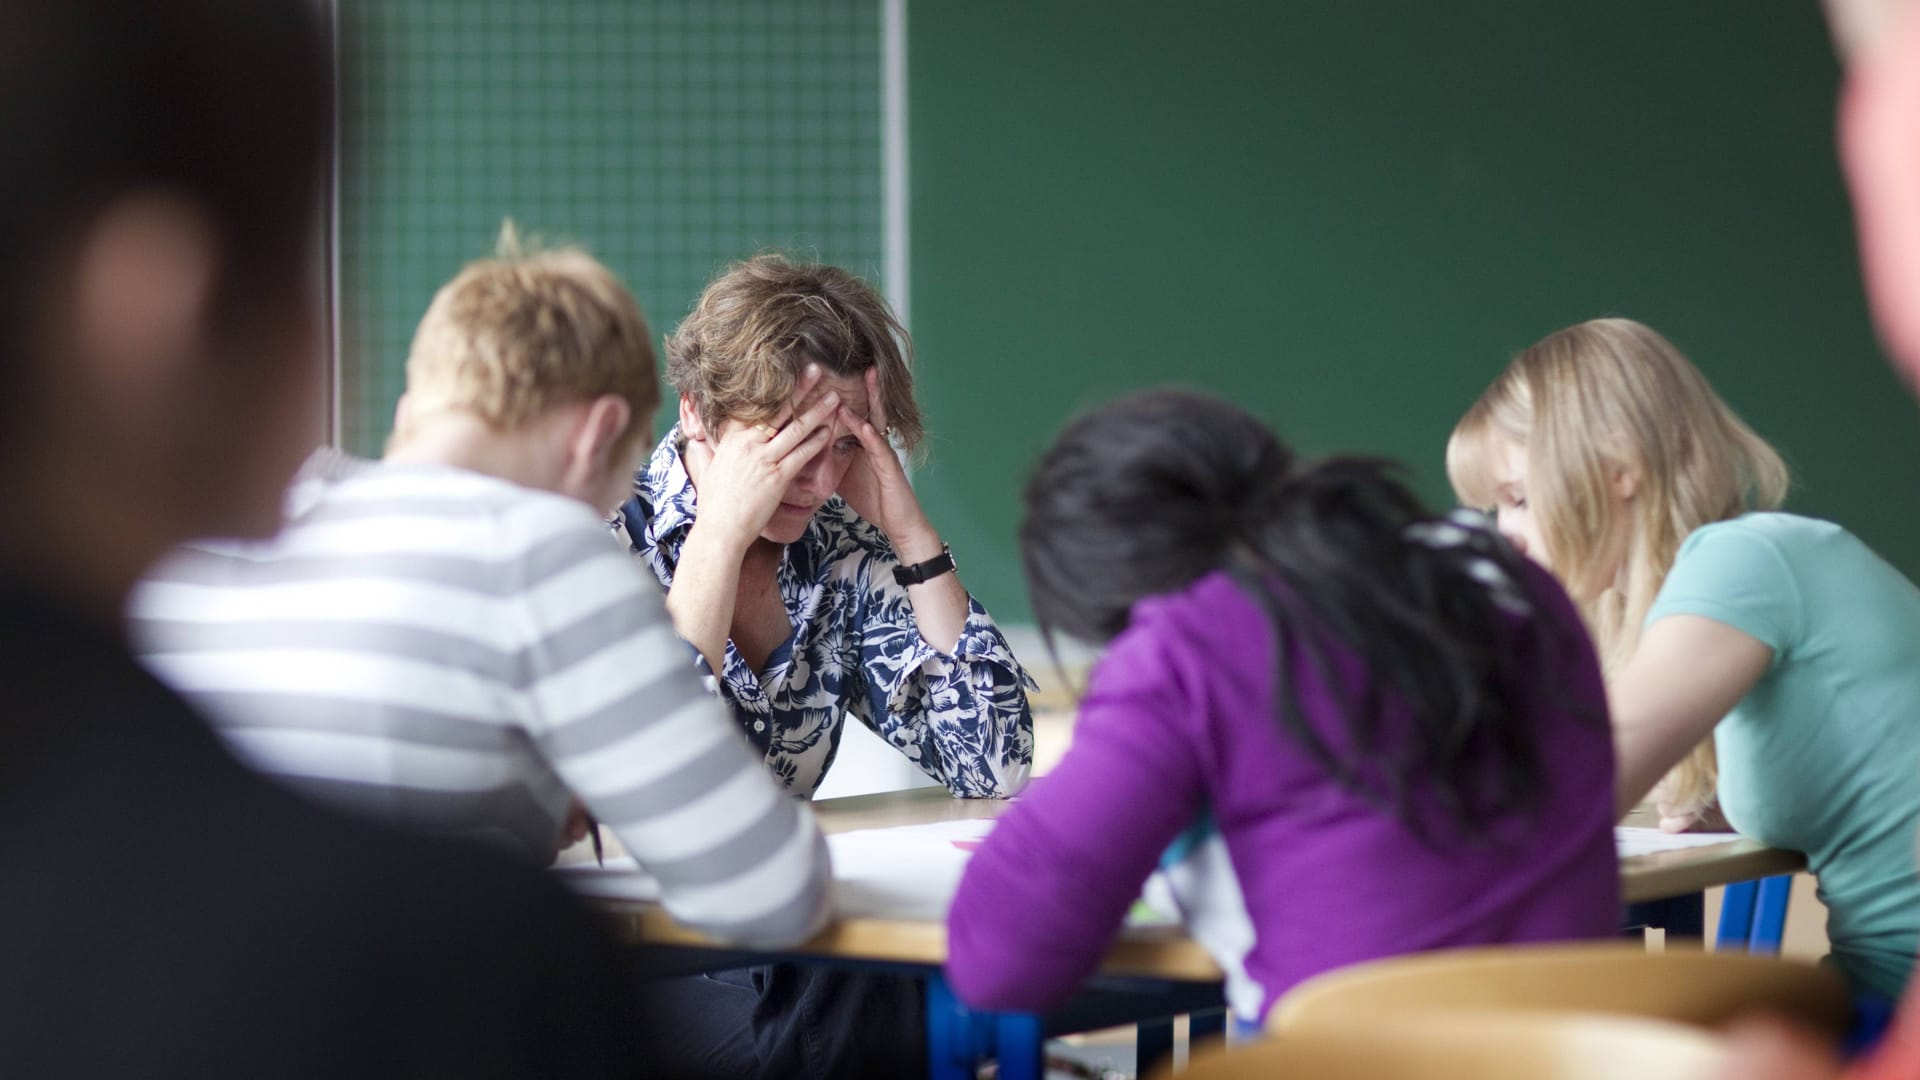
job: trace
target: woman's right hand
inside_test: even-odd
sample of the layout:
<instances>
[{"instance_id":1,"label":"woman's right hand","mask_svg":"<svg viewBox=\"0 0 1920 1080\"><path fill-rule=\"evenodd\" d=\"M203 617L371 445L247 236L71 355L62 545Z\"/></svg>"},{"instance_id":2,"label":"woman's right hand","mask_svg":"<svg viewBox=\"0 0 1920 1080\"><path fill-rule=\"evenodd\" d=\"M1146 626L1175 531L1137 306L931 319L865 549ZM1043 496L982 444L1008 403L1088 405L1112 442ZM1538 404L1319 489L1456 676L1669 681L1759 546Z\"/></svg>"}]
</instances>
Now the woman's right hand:
<instances>
[{"instance_id":1,"label":"woman's right hand","mask_svg":"<svg viewBox=\"0 0 1920 1080\"><path fill-rule=\"evenodd\" d=\"M712 433L688 440L684 459L698 498L696 528L742 553L768 525L793 479L830 442L833 421L841 398L830 390L795 417L790 405L769 424L733 423L717 437ZM818 366L811 366L796 383L793 400L801 402L821 378Z\"/></svg>"}]
</instances>

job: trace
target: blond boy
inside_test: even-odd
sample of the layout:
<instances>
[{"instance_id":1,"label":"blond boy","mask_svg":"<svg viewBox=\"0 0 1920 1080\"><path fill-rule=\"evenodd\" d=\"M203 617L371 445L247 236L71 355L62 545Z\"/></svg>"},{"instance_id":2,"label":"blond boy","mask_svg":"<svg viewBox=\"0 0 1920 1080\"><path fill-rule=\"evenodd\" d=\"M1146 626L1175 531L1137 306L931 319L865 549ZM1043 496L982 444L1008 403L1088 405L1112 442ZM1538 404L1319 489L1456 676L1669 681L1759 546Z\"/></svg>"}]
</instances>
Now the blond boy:
<instances>
[{"instance_id":1,"label":"blond boy","mask_svg":"<svg viewBox=\"0 0 1920 1080\"><path fill-rule=\"evenodd\" d=\"M776 945L804 938L823 923L828 903L826 850L810 813L768 774L719 701L701 688L689 648L675 637L658 589L612 540L604 521L649 443L659 394L647 327L633 299L606 268L578 249L520 255L509 230L500 256L469 265L436 295L415 337L393 435L380 463L329 454L315 459L289 492L286 530L264 546L189 549L166 563L139 590L133 608L136 643L153 670L205 710L241 757L319 800L422 830L497 842L535 862L550 861L577 797L660 882L666 906L682 921L729 940Z\"/></svg>"}]
</instances>

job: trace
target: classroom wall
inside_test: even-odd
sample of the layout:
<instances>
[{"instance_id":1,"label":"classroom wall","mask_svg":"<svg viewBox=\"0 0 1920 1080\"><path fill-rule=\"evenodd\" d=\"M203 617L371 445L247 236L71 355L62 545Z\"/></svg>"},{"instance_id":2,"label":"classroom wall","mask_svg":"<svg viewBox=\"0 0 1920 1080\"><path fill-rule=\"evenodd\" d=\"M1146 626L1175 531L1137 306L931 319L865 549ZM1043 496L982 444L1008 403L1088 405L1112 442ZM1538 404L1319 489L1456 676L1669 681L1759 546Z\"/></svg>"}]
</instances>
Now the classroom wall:
<instances>
[{"instance_id":1,"label":"classroom wall","mask_svg":"<svg viewBox=\"0 0 1920 1080\"><path fill-rule=\"evenodd\" d=\"M1920 569L1920 430L1912 400L1879 358L1864 310L1847 210L1831 144L1836 65L1814 0L1453 0L1290 0L1282 4L1092 0L921 2L908 5L913 325L935 445L916 481L934 519L955 546L968 582L1004 621L1028 619L1014 545L1019 487L1029 464L1067 416L1128 389L1169 381L1211 389L1249 405L1307 452L1359 451L1401 458L1429 499L1447 499L1440 456L1453 421L1514 351L1564 324L1607 313L1635 316L1669 333L1799 473L1792 507L1845 522L1911 574Z\"/></svg>"}]
</instances>

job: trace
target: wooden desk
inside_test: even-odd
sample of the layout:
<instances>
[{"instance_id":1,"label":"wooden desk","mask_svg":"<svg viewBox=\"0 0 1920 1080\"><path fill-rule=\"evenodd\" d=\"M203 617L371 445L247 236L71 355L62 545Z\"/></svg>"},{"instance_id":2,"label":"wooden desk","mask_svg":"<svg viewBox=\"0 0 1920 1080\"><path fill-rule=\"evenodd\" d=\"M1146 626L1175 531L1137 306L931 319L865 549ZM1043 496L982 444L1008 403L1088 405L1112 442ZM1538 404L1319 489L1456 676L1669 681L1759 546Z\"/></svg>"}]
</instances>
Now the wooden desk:
<instances>
[{"instance_id":1,"label":"wooden desk","mask_svg":"<svg viewBox=\"0 0 1920 1080\"><path fill-rule=\"evenodd\" d=\"M1726 843L1631 856L1621 859L1623 902L1632 903L1663 899L1701 892L1708 888L1760 878L1797 873L1807 868L1805 857L1801 853L1771 848L1753 840L1743 838Z\"/></svg>"},{"instance_id":2,"label":"wooden desk","mask_svg":"<svg viewBox=\"0 0 1920 1080\"><path fill-rule=\"evenodd\" d=\"M1805 858L1798 853L1769 848L1753 840L1741 839L1727 843L1632 856L1621 860L1623 902L1635 903L1683 896L1728 883L1797 872L1805 868ZM946 932L943 922L848 917L804 944L782 953L938 966L946 960ZM814 804L823 831L830 834L863 829L996 817L1010 805L1002 800L954 800L944 789L929 788L820 801ZM1114 945L1101 969L1102 974L1212 983L1223 976L1210 956L1176 927L1129 929ZM674 922L657 904L631 901L596 901L615 921L620 936L631 943L710 947L711 940Z\"/></svg>"}]
</instances>

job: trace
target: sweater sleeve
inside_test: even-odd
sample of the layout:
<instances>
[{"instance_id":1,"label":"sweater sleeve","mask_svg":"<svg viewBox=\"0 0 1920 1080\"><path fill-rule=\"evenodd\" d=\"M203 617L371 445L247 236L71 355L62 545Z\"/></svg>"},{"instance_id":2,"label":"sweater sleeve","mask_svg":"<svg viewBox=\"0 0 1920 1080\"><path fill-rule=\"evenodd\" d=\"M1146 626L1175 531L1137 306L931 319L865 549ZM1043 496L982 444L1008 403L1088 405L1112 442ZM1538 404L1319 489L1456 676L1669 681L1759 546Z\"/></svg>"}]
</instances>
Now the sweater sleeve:
<instances>
[{"instance_id":1,"label":"sweater sleeve","mask_svg":"<svg viewBox=\"0 0 1920 1080\"><path fill-rule=\"evenodd\" d=\"M1121 636L1098 667L1076 723L1073 745L1054 771L1039 780L1001 819L966 869L950 912L947 975L957 995L974 1008L1041 1012L1059 1003L1097 967L1166 847L1195 819L1202 802L1202 779L1193 743L1184 726L1193 704L1171 666L1163 662L1148 626Z\"/></svg>"},{"instance_id":2,"label":"sweater sleeve","mask_svg":"<svg viewBox=\"0 0 1920 1080\"><path fill-rule=\"evenodd\" d=\"M678 921L722 940L760 946L790 945L815 933L829 915L831 873L826 846L808 805L791 797L746 741L725 704L707 690L672 627L658 586L614 546L601 541L605 549L523 593L533 636L527 648L527 692L536 740L559 776L660 885L663 905Z\"/></svg>"}]
</instances>

